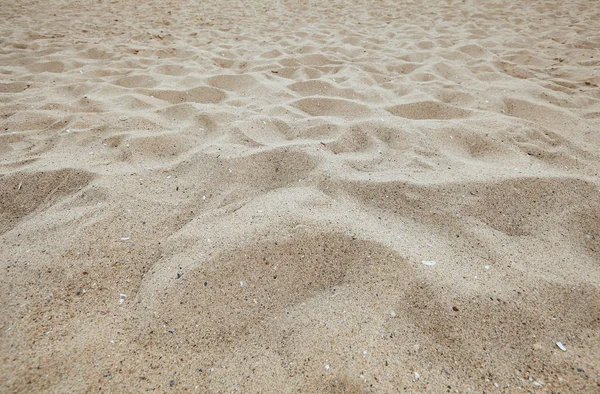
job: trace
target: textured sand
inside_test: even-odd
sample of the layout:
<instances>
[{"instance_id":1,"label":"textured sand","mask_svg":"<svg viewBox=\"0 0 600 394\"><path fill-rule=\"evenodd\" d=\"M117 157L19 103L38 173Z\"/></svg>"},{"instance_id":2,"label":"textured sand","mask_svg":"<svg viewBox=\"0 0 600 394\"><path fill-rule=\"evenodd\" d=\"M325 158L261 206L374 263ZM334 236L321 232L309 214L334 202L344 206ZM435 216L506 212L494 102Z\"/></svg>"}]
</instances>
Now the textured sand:
<instances>
[{"instance_id":1,"label":"textured sand","mask_svg":"<svg viewBox=\"0 0 600 394\"><path fill-rule=\"evenodd\" d=\"M266 393L509 392L598 393L600 389L600 9L598 1L430 1L0 1L0 392L262 392Z\"/></svg>"}]
</instances>

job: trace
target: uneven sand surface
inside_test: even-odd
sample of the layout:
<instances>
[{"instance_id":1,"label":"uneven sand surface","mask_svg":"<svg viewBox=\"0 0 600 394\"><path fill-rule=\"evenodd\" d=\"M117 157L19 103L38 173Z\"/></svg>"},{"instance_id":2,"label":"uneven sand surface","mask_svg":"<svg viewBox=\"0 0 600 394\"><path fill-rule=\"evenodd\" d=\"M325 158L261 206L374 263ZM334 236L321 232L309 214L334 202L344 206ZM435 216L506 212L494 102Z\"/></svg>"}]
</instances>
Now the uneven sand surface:
<instances>
[{"instance_id":1,"label":"uneven sand surface","mask_svg":"<svg viewBox=\"0 0 600 394\"><path fill-rule=\"evenodd\" d=\"M363 393L523 392L600 393L600 4L595 0L553 1L304 1L0 1L0 393L66 392Z\"/></svg>"}]
</instances>

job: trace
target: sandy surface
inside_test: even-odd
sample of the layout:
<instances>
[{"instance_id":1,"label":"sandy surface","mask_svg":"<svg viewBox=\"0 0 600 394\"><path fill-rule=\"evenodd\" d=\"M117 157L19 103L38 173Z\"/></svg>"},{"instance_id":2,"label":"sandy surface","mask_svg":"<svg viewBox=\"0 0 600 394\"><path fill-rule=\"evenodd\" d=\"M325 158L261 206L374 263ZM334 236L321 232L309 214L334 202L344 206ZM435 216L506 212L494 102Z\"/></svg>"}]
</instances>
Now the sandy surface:
<instances>
[{"instance_id":1,"label":"sandy surface","mask_svg":"<svg viewBox=\"0 0 600 394\"><path fill-rule=\"evenodd\" d=\"M597 1L165 1L0 1L0 392L262 392L266 393L515 392L596 393L600 392L600 8Z\"/></svg>"}]
</instances>

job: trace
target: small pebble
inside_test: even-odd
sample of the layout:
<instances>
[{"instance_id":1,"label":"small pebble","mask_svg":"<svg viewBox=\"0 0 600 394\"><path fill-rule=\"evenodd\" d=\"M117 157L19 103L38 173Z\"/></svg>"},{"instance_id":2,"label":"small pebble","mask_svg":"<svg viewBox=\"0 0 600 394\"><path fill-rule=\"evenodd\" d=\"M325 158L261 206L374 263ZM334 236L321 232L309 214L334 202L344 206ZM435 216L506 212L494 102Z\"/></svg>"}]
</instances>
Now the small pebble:
<instances>
[{"instance_id":1,"label":"small pebble","mask_svg":"<svg viewBox=\"0 0 600 394\"><path fill-rule=\"evenodd\" d=\"M172 387L173 387L175 382L173 381L175 380L171 380L169 383L169 386Z\"/></svg>"}]
</instances>

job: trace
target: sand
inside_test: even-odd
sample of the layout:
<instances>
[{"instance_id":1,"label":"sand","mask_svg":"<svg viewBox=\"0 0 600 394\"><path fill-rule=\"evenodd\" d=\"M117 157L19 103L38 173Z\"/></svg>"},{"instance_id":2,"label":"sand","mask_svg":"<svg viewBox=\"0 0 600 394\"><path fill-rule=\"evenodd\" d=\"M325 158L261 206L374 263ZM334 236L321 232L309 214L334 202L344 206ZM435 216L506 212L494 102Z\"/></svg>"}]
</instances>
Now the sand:
<instances>
[{"instance_id":1,"label":"sand","mask_svg":"<svg viewBox=\"0 0 600 394\"><path fill-rule=\"evenodd\" d=\"M597 1L390 1L0 1L0 393L130 392L275 393L502 392L600 393L600 10Z\"/></svg>"}]
</instances>

